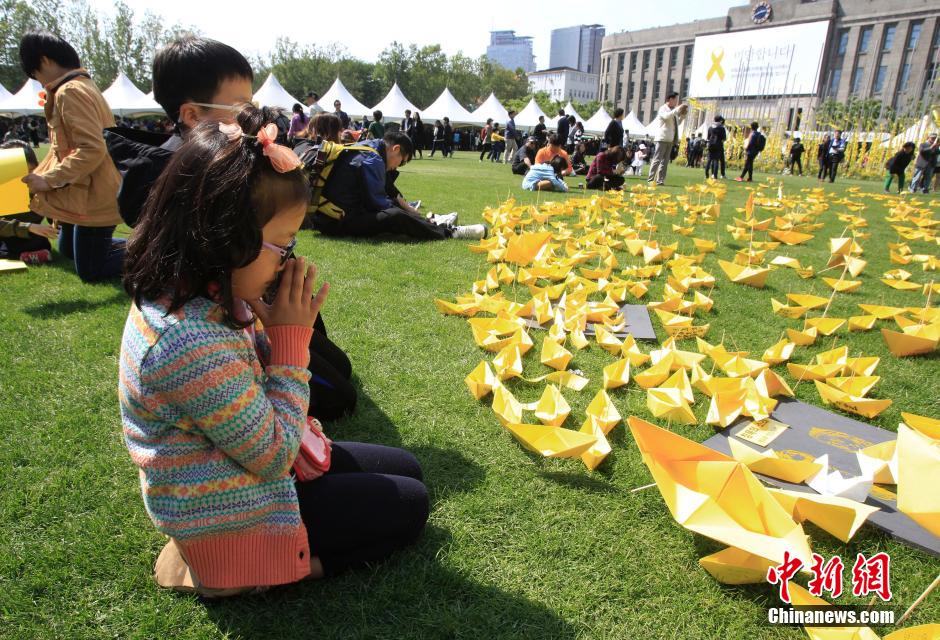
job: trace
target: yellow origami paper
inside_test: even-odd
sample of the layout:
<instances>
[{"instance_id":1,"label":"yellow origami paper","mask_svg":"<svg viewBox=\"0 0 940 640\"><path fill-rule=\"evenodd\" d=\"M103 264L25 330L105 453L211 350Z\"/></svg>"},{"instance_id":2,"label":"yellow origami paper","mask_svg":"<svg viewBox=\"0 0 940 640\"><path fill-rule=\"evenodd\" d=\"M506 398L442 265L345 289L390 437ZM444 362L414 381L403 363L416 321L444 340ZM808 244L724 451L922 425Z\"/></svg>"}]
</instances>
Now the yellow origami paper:
<instances>
[{"instance_id":1,"label":"yellow origami paper","mask_svg":"<svg viewBox=\"0 0 940 640\"><path fill-rule=\"evenodd\" d=\"M932 336L928 332L924 332L910 331L897 332L883 327L881 330L883 338L892 354L898 357L902 357L927 354L935 350L940 342L937 337Z\"/></svg>"},{"instance_id":2,"label":"yellow origami paper","mask_svg":"<svg viewBox=\"0 0 940 640\"><path fill-rule=\"evenodd\" d=\"M598 325L595 325L595 338L599 346L614 355L620 354L623 342L602 326Z\"/></svg>"},{"instance_id":3,"label":"yellow origami paper","mask_svg":"<svg viewBox=\"0 0 940 640\"><path fill-rule=\"evenodd\" d=\"M660 388L674 388L679 390L681 398L690 404L694 404L695 400L693 390L687 375L685 369L677 369L666 381L660 385Z\"/></svg>"},{"instance_id":4,"label":"yellow origami paper","mask_svg":"<svg viewBox=\"0 0 940 640\"><path fill-rule=\"evenodd\" d=\"M746 584L758 584L766 582L767 569L775 565L768 560L734 547L730 547L700 559L699 564L720 583L737 585Z\"/></svg>"},{"instance_id":5,"label":"yellow origami paper","mask_svg":"<svg viewBox=\"0 0 940 640\"><path fill-rule=\"evenodd\" d=\"M804 306L788 306L782 303L775 298L771 298L772 309L774 314L782 317L794 319L804 316L810 309L810 307Z\"/></svg>"},{"instance_id":6,"label":"yellow origami paper","mask_svg":"<svg viewBox=\"0 0 940 640\"><path fill-rule=\"evenodd\" d=\"M486 361L481 361L478 365L465 379L465 383L475 399L480 400L491 392L499 383L497 378Z\"/></svg>"},{"instance_id":7,"label":"yellow origami paper","mask_svg":"<svg viewBox=\"0 0 940 640\"><path fill-rule=\"evenodd\" d=\"M507 429L528 449L545 457L558 458L571 458L578 457L593 446L596 442L596 438L592 435L559 427L516 423L506 425Z\"/></svg>"},{"instance_id":8,"label":"yellow origami paper","mask_svg":"<svg viewBox=\"0 0 940 640\"><path fill-rule=\"evenodd\" d=\"M513 423L519 423L522 419L523 406L507 388L501 384L493 387L493 393L492 408L498 419L504 426Z\"/></svg>"},{"instance_id":9,"label":"yellow origami paper","mask_svg":"<svg viewBox=\"0 0 940 640\"><path fill-rule=\"evenodd\" d=\"M665 418L670 422L678 422L684 424L693 424L697 422L694 414L684 398L681 391L676 388L668 388L659 387L647 389L647 406L654 417Z\"/></svg>"},{"instance_id":10,"label":"yellow origami paper","mask_svg":"<svg viewBox=\"0 0 940 640\"><path fill-rule=\"evenodd\" d=\"M568 364L572 358L572 354L555 340L547 337L543 341L540 358L541 363L558 370L565 370Z\"/></svg>"},{"instance_id":11,"label":"yellow origami paper","mask_svg":"<svg viewBox=\"0 0 940 640\"><path fill-rule=\"evenodd\" d=\"M897 445L898 467L897 502L898 508L935 535L940 536L940 493L937 489L940 484L940 425L932 425L929 418L910 420L921 417L905 414L905 420L909 423L899 423Z\"/></svg>"},{"instance_id":12,"label":"yellow origami paper","mask_svg":"<svg viewBox=\"0 0 940 640\"><path fill-rule=\"evenodd\" d=\"M580 456L582 460L589 470L593 470L600 465L611 451L611 447L606 437L604 429L592 418L588 417L581 427L580 432L597 438L595 443Z\"/></svg>"},{"instance_id":13,"label":"yellow origami paper","mask_svg":"<svg viewBox=\"0 0 940 640\"><path fill-rule=\"evenodd\" d=\"M878 635L868 627L803 627L810 640L879 640ZM804 588L791 580L788 585L792 606L829 606L828 602L812 595Z\"/></svg>"},{"instance_id":14,"label":"yellow origami paper","mask_svg":"<svg viewBox=\"0 0 940 640\"><path fill-rule=\"evenodd\" d=\"M535 409L535 415L541 423L551 426L561 426L564 422L572 410L556 385L547 385Z\"/></svg>"},{"instance_id":15,"label":"yellow origami paper","mask_svg":"<svg viewBox=\"0 0 940 640\"><path fill-rule=\"evenodd\" d=\"M890 399L872 399L855 396L840 390L818 379L813 381L821 398L825 404L832 404L845 411L872 418L878 415L886 409L894 402Z\"/></svg>"},{"instance_id":16,"label":"yellow origami paper","mask_svg":"<svg viewBox=\"0 0 940 640\"><path fill-rule=\"evenodd\" d=\"M825 379L825 383L851 395L862 397L866 396L876 383L880 380L880 376L839 376Z\"/></svg>"},{"instance_id":17,"label":"yellow origami paper","mask_svg":"<svg viewBox=\"0 0 940 640\"><path fill-rule=\"evenodd\" d=\"M892 318L899 315L904 314L906 310L904 308L869 304L858 304L859 307L868 314L873 315L877 318L883 320Z\"/></svg>"},{"instance_id":18,"label":"yellow origami paper","mask_svg":"<svg viewBox=\"0 0 940 640\"><path fill-rule=\"evenodd\" d=\"M497 377L502 381L515 377L521 376L523 371L522 354L518 345L510 344L500 351L493 360L493 365Z\"/></svg>"},{"instance_id":19,"label":"yellow origami paper","mask_svg":"<svg viewBox=\"0 0 940 640\"><path fill-rule=\"evenodd\" d=\"M807 294L793 294L791 293L786 295L790 301L797 305L806 307L810 309L814 309L826 306L828 302L828 298Z\"/></svg>"},{"instance_id":20,"label":"yellow origami paper","mask_svg":"<svg viewBox=\"0 0 940 640\"><path fill-rule=\"evenodd\" d=\"M29 210L30 196L27 185L20 180L29 173L25 154L21 148L0 149L0 215L7 215L19 213Z\"/></svg>"},{"instance_id":21,"label":"yellow origami paper","mask_svg":"<svg viewBox=\"0 0 940 640\"><path fill-rule=\"evenodd\" d=\"M454 315L467 317L471 317L480 311L479 305L472 303L452 303L448 301L439 299L434 300L436 306L440 312L446 315Z\"/></svg>"},{"instance_id":22,"label":"yellow origami paper","mask_svg":"<svg viewBox=\"0 0 940 640\"><path fill-rule=\"evenodd\" d=\"M765 350L761 358L765 362L772 366L788 361L792 355L796 344L785 339L782 339Z\"/></svg>"},{"instance_id":23,"label":"yellow origami paper","mask_svg":"<svg viewBox=\"0 0 940 640\"><path fill-rule=\"evenodd\" d=\"M872 476L874 483L887 484L897 484L898 471L897 467L898 463L896 440L891 440L866 447L856 452L858 462L862 475Z\"/></svg>"},{"instance_id":24,"label":"yellow origami paper","mask_svg":"<svg viewBox=\"0 0 940 640\"><path fill-rule=\"evenodd\" d=\"M797 522L810 521L842 541L848 542L872 513L877 512L879 508L841 497L769 488L770 493Z\"/></svg>"},{"instance_id":25,"label":"yellow origami paper","mask_svg":"<svg viewBox=\"0 0 940 640\"><path fill-rule=\"evenodd\" d=\"M579 350L586 348L590 344L582 329L573 329L568 336L572 346Z\"/></svg>"},{"instance_id":26,"label":"yellow origami paper","mask_svg":"<svg viewBox=\"0 0 940 640\"><path fill-rule=\"evenodd\" d=\"M603 388L606 390L628 385L630 377L630 361L624 358L604 367L603 372Z\"/></svg>"},{"instance_id":27,"label":"yellow origami paper","mask_svg":"<svg viewBox=\"0 0 940 640\"><path fill-rule=\"evenodd\" d=\"M854 332L872 330L877 319L875 315L863 315L861 316L851 316L848 320L848 330Z\"/></svg>"},{"instance_id":28,"label":"yellow origami paper","mask_svg":"<svg viewBox=\"0 0 940 640\"><path fill-rule=\"evenodd\" d=\"M634 374L634 380L642 387L646 389L655 387L664 381L669 377L672 365L675 359L675 355L670 354L663 358L657 363L642 372Z\"/></svg>"},{"instance_id":29,"label":"yellow origami paper","mask_svg":"<svg viewBox=\"0 0 940 640\"><path fill-rule=\"evenodd\" d=\"M628 334L623 342L621 350L621 355L630 361L631 365L635 366L639 366L644 364L650 360L650 356L641 352L632 334Z\"/></svg>"},{"instance_id":30,"label":"yellow origami paper","mask_svg":"<svg viewBox=\"0 0 940 640\"><path fill-rule=\"evenodd\" d=\"M552 237L552 232L542 232L540 233L526 233L511 236L507 244L505 252L503 256L503 260L522 266L530 265L539 255L548 244Z\"/></svg>"},{"instance_id":31,"label":"yellow origami paper","mask_svg":"<svg viewBox=\"0 0 940 640\"><path fill-rule=\"evenodd\" d=\"M604 390L600 390L594 397L586 410L586 415L594 420L601 429L607 434L623 419L608 395Z\"/></svg>"},{"instance_id":32,"label":"yellow origami paper","mask_svg":"<svg viewBox=\"0 0 940 640\"><path fill-rule=\"evenodd\" d=\"M821 466L811 461L782 458L773 450L759 451L732 437L727 439L733 457L747 466L752 471L793 483L801 483L821 470Z\"/></svg>"},{"instance_id":33,"label":"yellow origami paper","mask_svg":"<svg viewBox=\"0 0 940 640\"><path fill-rule=\"evenodd\" d=\"M861 287L863 281L857 280L848 280L825 277L822 277L823 281L834 290L838 292L852 292Z\"/></svg>"},{"instance_id":34,"label":"yellow origami paper","mask_svg":"<svg viewBox=\"0 0 940 640\"><path fill-rule=\"evenodd\" d=\"M530 379L525 378L521 378L523 381L534 384L546 381L558 384L575 391L581 391L588 384L589 380L571 371L556 371L549 374Z\"/></svg>"},{"instance_id":35,"label":"yellow origami paper","mask_svg":"<svg viewBox=\"0 0 940 640\"><path fill-rule=\"evenodd\" d=\"M822 334L828 336L836 332L846 324L846 320L842 318L818 317L820 318L809 318L805 320L804 328L816 328Z\"/></svg>"},{"instance_id":36,"label":"yellow origami paper","mask_svg":"<svg viewBox=\"0 0 940 640\"><path fill-rule=\"evenodd\" d=\"M789 230L791 231L770 231L768 235L776 240L788 245L797 245L805 242L815 237L811 234L800 233L800 232Z\"/></svg>"},{"instance_id":37,"label":"yellow origami paper","mask_svg":"<svg viewBox=\"0 0 940 640\"><path fill-rule=\"evenodd\" d=\"M754 384L757 390L761 395L772 398L782 395L790 397L794 397L794 393L784 379L776 373L768 369L761 372L758 376L754 378Z\"/></svg>"},{"instance_id":38,"label":"yellow origami paper","mask_svg":"<svg viewBox=\"0 0 940 640\"><path fill-rule=\"evenodd\" d=\"M629 426L647 465L674 519L689 530L779 564L786 551L809 566L812 562L807 539L803 530L769 493L746 466L720 453L635 417L629 417Z\"/></svg>"},{"instance_id":39,"label":"yellow origami paper","mask_svg":"<svg viewBox=\"0 0 940 640\"><path fill-rule=\"evenodd\" d=\"M911 291L920 289L922 285L915 282L900 280L881 278L881 282L894 289L904 291Z\"/></svg>"},{"instance_id":40,"label":"yellow origami paper","mask_svg":"<svg viewBox=\"0 0 940 640\"><path fill-rule=\"evenodd\" d=\"M790 328L787 328L786 331L790 341L799 346L809 346L815 343L819 331L815 328L810 328L803 331Z\"/></svg>"},{"instance_id":41,"label":"yellow origami paper","mask_svg":"<svg viewBox=\"0 0 940 640\"><path fill-rule=\"evenodd\" d=\"M791 376L799 381L804 380L824 380L838 375L842 372L844 365L840 363L820 363L808 365L803 365L795 363L787 363L787 369Z\"/></svg>"},{"instance_id":42,"label":"yellow origami paper","mask_svg":"<svg viewBox=\"0 0 940 640\"><path fill-rule=\"evenodd\" d=\"M744 266L723 260L718 260L719 265L731 281L740 284L751 286L757 288L763 288L770 270L769 268L763 268Z\"/></svg>"}]
</instances>

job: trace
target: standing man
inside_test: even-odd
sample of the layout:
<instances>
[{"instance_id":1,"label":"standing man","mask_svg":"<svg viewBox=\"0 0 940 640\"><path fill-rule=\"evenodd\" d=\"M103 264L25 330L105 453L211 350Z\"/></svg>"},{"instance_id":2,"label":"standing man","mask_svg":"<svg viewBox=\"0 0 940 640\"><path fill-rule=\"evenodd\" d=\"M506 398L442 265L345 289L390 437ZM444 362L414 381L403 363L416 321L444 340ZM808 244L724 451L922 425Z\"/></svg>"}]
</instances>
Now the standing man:
<instances>
[{"instance_id":1,"label":"standing man","mask_svg":"<svg viewBox=\"0 0 940 640\"><path fill-rule=\"evenodd\" d=\"M347 113L341 109L341 101L337 99L333 102L334 110L333 114L340 118L342 125L342 127L344 130L349 128L350 123L350 119Z\"/></svg>"},{"instance_id":2,"label":"standing man","mask_svg":"<svg viewBox=\"0 0 940 640\"><path fill-rule=\"evenodd\" d=\"M443 145L444 143L443 155L453 157L453 140L454 132L449 120L449 117L443 117L443 124L444 128L443 132L444 140Z\"/></svg>"},{"instance_id":3,"label":"standing man","mask_svg":"<svg viewBox=\"0 0 940 640\"><path fill-rule=\"evenodd\" d=\"M745 163L740 176L734 180L739 182L745 180L745 175L747 175L746 181L750 182L753 178L753 163L757 156L764 148L766 143L766 139L764 135L758 131L759 126L759 122L752 122L750 126L751 130L751 134L748 138L745 149Z\"/></svg>"},{"instance_id":4,"label":"standing man","mask_svg":"<svg viewBox=\"0 0 940 640\"><path fill-rule=\"evenodd\" d=\"M931 182L937 159L938 151L938 137L937 133L931 133L928 137L927 141L920 145L919 151L909 189L911 193L915 193L919 188L924 194L929 193Z\"/></svg>"},{"instance_id":5,"label":"standing man","mask_svg":"<svg viewBox=\"0 0 940 640\"><path fill-rule=\"evenodd\" d=\"M558 121L556 127L556 132L560 141L560 145L564 148L567 144L570 131L570 124L563 108L558 110Z\"/></svg>"},{"instance_id":6,"label":"standing man","mask_svg":"<svg viewBox=\"0 0 940 640\"><path fill-rule=\"evenodd\" d=\"M678 140L678 128L680 121L684 120L688 108L687 104L678 104L678 93L673 91L668 94L666 101L659 109L656 116L650 126L651 133L656 146L651 163L647 182L655 181L657 185L663 185L665 179L673 148Z\"/></svg>"},{"instance_id":7,"label":"standing man","mask_svg":"<svg viewBox=\"0 0 940 640\"><path fill-rule=\"evenodd\" d=\"M504 157L504 163L513 163L518 149L518 134L514 120L515 110L509 110L508 113L509 118L506 124L505 133L506 141L506 149Z\"/></svg>"},{"instance_id":8,"label":"standing man","mask_svg":"<svg viewBox=\"0 0 940 640\"><path fill-rule=\"evenodd\" d=\"M708 158L705 168L705 177L708 178L709 172L711 172L713 178L717 179L720 165L722 179L725 179L724 166L725 166L724 149L724 144L727 139L727 131L724 125L724 117L717 114L714 118L714 123L709 128L707 134L707 142Z\"/></svg>"},{"instance_id":9,"label":"standing man","mask_svg":"<svg viewBox=\"0 0 940 640\"><path fill-rule=\"evenodd\" d=\"M844 137L842 130L836 130L835 135L829 146L828 153L830 183L833 183L836 177L839 163L844 160L847 145L847 141Z\"/></svg>"},{"instance_id":10,"label":"standing man","mask_svg":"<svg viewBox=\"0 0 940 640\"><path fill-rule=\"evenodd\" d=\"M794 136L789 152L789 160L790 172L792 175L796 175L797 168L799 171L799 175L802 176L802 155L805 150L805 148L801 141L800 137Z\"/></svg>"},{"instance_id":11,"label":"standing man","mask_svg":"<svg viewBox=\"0 0 940 640\"><path fill-rule=\"evenodd\" d=\"M535 137L537 141L538 146L541 147L545 145L547 138L547 128L544 122L544 116L539 116L538 123L535 127L533 132Z\"/></svg>"},{"instance_id":12,"label":"standing man","mask_svg":"<svg viewBox=\"0 0 940 640\"><path fill-rule=\"evenodd\" d=\"M400 131L406 135L410 138L412 138L413 130L415 125L415 121L411 116L411 109L406 109L404 113L404 118L400 124Z\"/></svg>"},{"instance_id":13,"label":"standing man","mask_svg":"<svg viewBox=\"0 0 940 640\"><path fill-rule=\"evenodd\" d=\"M624 116L624 108L618 108L614 111L613 118L606 128L603 140L604 148L608 149L613 147L622 145L624 137L624 131L622 123Z\"/></svg>"}]
</instances>

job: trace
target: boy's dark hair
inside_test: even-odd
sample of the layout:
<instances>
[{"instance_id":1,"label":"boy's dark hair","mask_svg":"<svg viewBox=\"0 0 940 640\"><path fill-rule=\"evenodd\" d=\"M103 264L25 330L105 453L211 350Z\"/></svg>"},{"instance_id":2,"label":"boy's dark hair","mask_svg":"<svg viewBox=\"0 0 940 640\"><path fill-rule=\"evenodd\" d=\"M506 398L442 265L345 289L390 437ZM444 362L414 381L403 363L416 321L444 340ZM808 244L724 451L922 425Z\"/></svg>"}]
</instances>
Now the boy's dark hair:
<instances>
[{"instance_id":1,"label":"boy's dark hair","mask_svg":"<svg viewBox=\"0 0 940 640\"><path fill-rule=\"evenodd\" d=\"M172 121L178 123L181 106L188 101L211 103L222 82L234 78L245 78L253 81L253 71L247 59L233 47L212 39L189 35L172 42L158 52L154 58L152 71L154 99L158 102Z\"/></svg>"},{"instance_id":2,"label":"boy's dark hair","mask_svg":"<svg viewBox=\"0 0 940 640\"><path fill-rule=\"evenodd\" d=\"M307 132L309 137L318 137L326 141L339 142L341 137L342 128L342 120L334 113L321 112L311 119L307 127Z\"/></svg>"},{"instance_id":3,"label":"boy's dark hair","mask_svg":"<svg viewBox=\"0 0 940 640\"><path fill-rule=\"evenodd\" d=\"M613 118L616 118L624 115L624 109L622 108L616 108L613 114Z\"/></svg>"},{"instance_id":4,"label":"boy's dark hair","mask_svg":"<svg viewBox=\"0 0 940 640\"><path fill-rule=\"evenodd\" d=\"M621 162L625 159L626 155L624 149L620 146L613 146L608 149L605 153L608 161L615 164Z\"/></svg>"},{"instance_id":5,"label":"boy's dark hair","mask_svg":"<svg viewBox=\"0 0 940 640\"><path fill-rule=\"evenodd\" d=\"M294 206L307 206L310 196L308 181L301 170L277 173L254 137L263 125L274 121L277 112L246 105L236 118L246 136L233 143L219 129L218 123L200 123L174 155L151 191L127 249L123 285L138 306L144 301L169 297L168 311L173 312L194 298L211 295L210 288L218 284L225 320L230 327L239 328L250 324L236 320L231 282L232 271L254 261L262 249L262 227L279 212Z\"/></svg>"},{"instance_id":6,"label":"boy's dark hair","mask_svg":"<svg viewBox=\"0 0 940 640\"><path fill-rule=\"evenodd\" d=\"M720 123L724 122L724 120L723 116L719 115L716 115L714 118L714 122L716 123Z\"/></svg>"},{"instance_id":7,"label":"boy's dark hair","mask_svg":"<svg viewBox=\"0 0 940 640\"><path fill-rule=\"evenodd\" d=\"M383 116L382 112L379 110L375 110L373 113L373 117L376 122L377 120L377 122L382 120Z\"/></svg>"},{"instance_id":8,"label":"boy's dark hair","mask_svg":"<svg viewBox=\"0 0 940 640\"><path fill-rule=\"evenodd\" d=\"M555 146L559 146L562 142L560 137L557 133L553 133L548 137L548 141L549 145Z\"/></svg>"},{"instance_id":9,"label":"boy's dark hair","mask_svg":"<svg viewBox=\"0 0 940 640\"><path fill-rule=\"evenodd\" d=\"M19 56L22 69L27 76L34 79L35 74L41 66L41 60L44 56L67 70L77 69L81 67L80 59L74 48L62 38L47 31L30 31L21 37L19 48Z\"/></svg>"},{"instance_id":10,"label":"boy's dark hair","mask_svg":"<svg viewBox=\"0 0 940 640\"><path fill-rule=\"evenodd\" d=\"M577 121L575 116L573 115L568 115L567 118L570 126L571 125L575 125Z\"/></svg>"},{"instance_id":11,"label":"boy's dark hair","mask_svg":"<svg viewBox=\"0 0 940 640\"><path fill-rule=\"evenodd\" d=\"M412 159L414 151L414 146L409 136L401 131L393 131L385 134L383 139L387 148L395 145L399 145L403 156L406 162Z\"/></svg>"},{"instance_id":12,"label":"boy's dark hair","mask_svg":"<svg viewBox=\"0 0 940 640\"><path fill-rule=\"evenodd\" d=\"M563 157L559 155L555 155L549 163L553 169L556 175L560 177L563 173L568 167L568 161Z\"/></svg>"},{"instance_id":13,"label":"boy's dark hair","mask_svg":"<svg viewBox=\"0 0 940 640\"><path fill-rule=\"evenodd\" d=\"M759 123L755 121L750 124L750 128L755 131L759 128Z\"/></svg>"},{"instance_id":14,"label":"boy's dark hair","mask_svg":"<svg viewBox=\"0 0 940 640\"><path fill-rule=\"evenodd\" d=\"M560 116L564 116L566 115L564 109L562 108L560 108L557 115Z\"/></svg>"},{"instance_id":15,"label":"boy's dark hair","mask_svg":"<svg viewBox=\"0 0 940 640\"><path fill-rule=\"evenodd\" d=\"M513 117L516 113L516 111L512 109L511 108L508 112L509 117Z\"/></svg>"},{"instance_id":16,"label":"boy's dark hair","mask_svg":"<svg viewBox=\"0 0 940 640\"><path fill-rule=\"evenodd\" d=\"M25 155L27 165L30 171L33 171L38 165L38 159L33 149L28 142L17 139L12 139L0 144L0 149L8 149L19 148L23 150Z\"/></svg>"},{"instance_id":17,"label":"boy's dark hair","mask_svg":"<svg viewBox=\"0 0 940 640\"><path fill-rule=\"evenodd\" d=\"M916 149L916 146L914 142L908 141L909 142L905 142L902 146L902 148L907 148L912 150Z\"/></svg>"},{"instance_id":18,"label":"boy's dark hair","mask_svg":"<svg viewBox=\"0 0 940 640\"><path fill-rule=\"evenodd\" d=\"M673 98L678 98L678 92L674 91L670 91L666 96L666 100L669 100Z\"/></svg>"}]
</instances>

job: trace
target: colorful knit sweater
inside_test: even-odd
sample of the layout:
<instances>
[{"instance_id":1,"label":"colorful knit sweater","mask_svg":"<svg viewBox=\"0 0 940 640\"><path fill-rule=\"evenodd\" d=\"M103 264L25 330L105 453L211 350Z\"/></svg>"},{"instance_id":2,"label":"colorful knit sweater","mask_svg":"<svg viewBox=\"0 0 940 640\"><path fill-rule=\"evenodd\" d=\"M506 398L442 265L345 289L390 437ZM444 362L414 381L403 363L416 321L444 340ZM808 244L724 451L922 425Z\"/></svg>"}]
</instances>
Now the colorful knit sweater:
<instances>
[{"instance_id":1,"label":"colorful knit sweater","mask_svg":"<svg viewBox=\"0 0 940 640\"><path fill-rule=\"evenodd\" d=\"M308 537L299 513L298 500L290 472L306 422L309 393L308 348L312 328L283 325L254 333L256 345L247 331L234 330L222 322L219 306L205 298L196 298L171 315L159 301L132 305L123 335L119 389L124 435L131 457L139 468L145 507L157 528L177 541L188 564L202 585L217 589L290 583L310 574ZM255 349L265 354L269 364L263 368Z\"/></svg>"}]
</instances>

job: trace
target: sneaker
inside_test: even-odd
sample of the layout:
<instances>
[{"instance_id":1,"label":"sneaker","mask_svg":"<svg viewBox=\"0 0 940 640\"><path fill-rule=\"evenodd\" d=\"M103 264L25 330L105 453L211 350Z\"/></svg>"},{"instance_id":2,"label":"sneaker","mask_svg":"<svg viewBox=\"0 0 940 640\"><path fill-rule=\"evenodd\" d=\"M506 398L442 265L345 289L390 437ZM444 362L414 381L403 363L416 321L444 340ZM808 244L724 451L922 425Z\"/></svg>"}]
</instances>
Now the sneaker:
<instances>
[{"instance_id":1,"label":"sneaker","mask_svg":"<svg viewBox=\"0 0 940 640\"><path fill-rule=\"evenodd\" d=\"M52 262L51 250L46 249L38 250L39 251L24 252L20 254L19 259L28 265L38 265Z\"/></svg>"},{"instance_id":2,"label":"sneaker","mask_svg":"<svg viewBox=\"0 0 940 640\"><path fill-rule=\"evenodd\" d=\"M482 224L455 226L451 227L451 237L455 239L474 239L474 240L487 238L488 232L488 228Z\"/></svg>"},{"instance_id":3,"label":"sneaker","mask_svg":"<svg viewBox=\"0 0 940 640\"><path fill-rule=\"evenodd\" d=\"M420 209L422 202L421 200L417 200L415 201L409 202L409 205L416 210Z\"/></svg>"},{"instance_id":4,"label":"sneaker","mask_svg":"<svg viewBox=\"0 0 940 640\"><path fill-rule=\"evenodd\" d=\"M430 214L427 219L432 223L436 225L441 225L452 226L456 225L458 217L458 212L452 212L448 214Z\"/></svg>"},{"instance_id":5,"label":"sneaker","mask_svg":"<svg viewBox=\"0 0 940 640\"><path fill-rule=\"evenodd\" d=\"M739 177L733 179L738 182L742 182L744 181L743 178Z\"/></svg>"}]
</instances>

